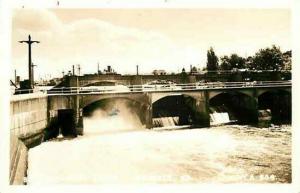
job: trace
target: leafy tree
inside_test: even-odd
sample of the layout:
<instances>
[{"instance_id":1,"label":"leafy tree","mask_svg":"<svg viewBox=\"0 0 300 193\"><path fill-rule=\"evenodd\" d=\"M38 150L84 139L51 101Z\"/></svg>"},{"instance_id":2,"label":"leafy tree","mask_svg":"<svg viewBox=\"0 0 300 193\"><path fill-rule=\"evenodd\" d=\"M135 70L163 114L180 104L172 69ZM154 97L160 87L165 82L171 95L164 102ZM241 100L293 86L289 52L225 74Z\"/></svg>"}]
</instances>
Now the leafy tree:
<instances>
[{"instance_id":1,"label":"leafy tree","mask_svg":"<svg viewBox=\"0 0 300 193\"><path fill-rule=\"evenodd\" d=\"M236 54L232 54L230 57L226 56L221 57L221 61L220 68L223 70L232 70L234 68L242 69L246 67L246 59L243 59L245 58L239 56Z\"/></svg>"},{"instance_id":2,"label":"leafy tree","mask_svg":"<svg viewBox=\"0 0 300 193\"><path fill-rule=\"evenodd\" d=\"M277 70L281 69L284 63L283 60L283 55L279 47L277 47L274 45L270 48L260 49L255 55L253 58L252 65L251 63L252 69L261 70Z\"/></svg>"},{"instance_id":3,"label":"leafy tree","mask_svg":"<svg viewBox=\"0 0 300 193\"><path fill-rule=\"evenodd\" d=\"M245 60L244 58L239 56L236 54L232 54L230 57L230 61L232 68L236 68L241 69L245 68Z\"/></svg>"},{"instance_id":4,"label":"leafy tree","mask_svg":"<svg viewBox=\"0 0 300 193\"><path fill-rule=\"evenodd\" d=\"M198 68L197 70L196 66L194 66L191 68L191 72L189 73L194 74L198 73Z\"/></svg>"},{"instance_id":5,"label":"leafy tree","mask_svg":"<svg viewBox=\"0 0 300 193\"><path fill-rule=\"evenodd\" d=\"M283 63L282 70L291 70L292 66L292 51L290 50L283 53Z\"/></svg>"},{"instance_id":6,"label":"leafy tree","mask_svg":"<svg viewBox=\"0 0 300 193\"><path fill-rule=\"evenodd\" d=\"M212 47L207 51L207 70L210 71L214 71L218 70L218 58L215 53Z\"/></svg>"},{"instance_id":7,"label":"leafy tree","mask_svg":"<svg viewBox=\"0 0 300 193\"><path fill-rule=\"evenodd\" d=\"M230 62L230 58L228 56L224 56L220 58L221 62L220 67L221 70L232 70L232 66Z\"/></svg>"},{"instance_id":8,"label":"leafy tree","mask_svg":"<svg viewBox=\"0 0 300 193\"><path fill-rule=\"evenodd\" d=\"M253 63L253 58L254 57L250 56L246 58L245 61L245 68L247 68L251 70L254 70Z\"/></svg>"}]
</instances>

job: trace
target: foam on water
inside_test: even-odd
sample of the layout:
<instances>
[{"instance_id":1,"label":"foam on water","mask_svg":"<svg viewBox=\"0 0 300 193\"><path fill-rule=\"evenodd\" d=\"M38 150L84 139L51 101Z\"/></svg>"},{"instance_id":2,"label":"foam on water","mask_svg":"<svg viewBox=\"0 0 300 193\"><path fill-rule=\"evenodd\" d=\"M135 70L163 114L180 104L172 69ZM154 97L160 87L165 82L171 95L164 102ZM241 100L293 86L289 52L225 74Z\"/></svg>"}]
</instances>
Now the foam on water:
<instances>
[{"instance_id":1,"label":"foam on water","mask_svg":"<svg viewBox=\"0 0 300 193\"><path fill-rule=\"evenodd\" d=\"M107 111L96 110L92 117L84 118L84 135L71 140L49 141L29 150L28 185L77 184L129 183L207 183L216 182L252 182L247 178L252 172L265 173L277 173L289 171L288 164L283 167L277 164L283 162L287 163L290 158L290 136L285 133L270 138L269 132L252 128L250 133L245 133L250 130L236 125L213 127L205 129L160 131L144 129L138 116L119 105L120 112L115 116L109 116ZM216 123L223 123L230 120L227 113L217 113L212 118ZM178 118L161 118L157 121L174 128ZM256 166L258 162L261 166Z\"/></svg>"},{"instance_id":2,"label":"foam on water","mask_svg":"<svg viewBox=\"0 0 300 193\"><path fill-rule=\"evenodd\" d=\"M229 114L226 112L214 112L210 114L211 123L209 124L213 125L217 125L229 123L232 121L229 118Z\"/></svg>"},{"instance_id":3,"label":"foam on water","mask_svg":"<svg viewBox=\"0 0 300 193\"><path fill-rule=\"evenodd\" d=\"M170 127L178 125L179 121L179 117L162 117L158 118L153 118L153 126L156 127Z\"/></svg>"}]
</instances>

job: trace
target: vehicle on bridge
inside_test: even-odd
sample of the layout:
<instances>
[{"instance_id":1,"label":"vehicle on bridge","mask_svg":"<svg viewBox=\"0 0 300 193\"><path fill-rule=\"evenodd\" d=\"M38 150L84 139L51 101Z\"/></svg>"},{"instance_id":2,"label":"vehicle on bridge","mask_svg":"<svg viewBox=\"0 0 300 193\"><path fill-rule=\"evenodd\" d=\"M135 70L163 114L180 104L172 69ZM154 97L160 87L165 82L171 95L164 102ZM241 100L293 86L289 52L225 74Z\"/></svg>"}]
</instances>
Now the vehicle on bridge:
<instances>
[{"instance_id":1,"label":"vehicle on bridge","mask_svg":"<svg viewBox=\"0 0 300 193\"><path fill-rule=\"evenodd\" d=\"M222 88L226 87L226 83L218 81L219 82L208 82L201 85L202 87L207 88Z\"/></svg>"},{"instance_id":2,"label":"vehicle on bridge","mask_svg":"<svg viewBox=\"0 0 300 193\"><path fill-rule=\"evenodd\" d=\"M167 81L164 80L160 81L153 81L149 83L142 85L138 85L130 86L130 90L133 91L149 91L166 90L178 90L182 89L181 86L178 85L171 81Z\"/></svg>"},{"instance_id":3,"label":"vehicle on bridge","mask_svg":"<svg viewBox=\"0 0 300 193\"><path fill-rule=\"evenodd\" d=\"M127 86L121 85L117 85L113 86L96 86L80 87L79 93L80 91L80 93L84 93L101 92L130 92L130 90Z\"/></svg>"},{"instance_id":4,"label":"vehicle on bridge","mask_svg":"<svg viewBox=\"0 0 300 193\"><path fill-rule=\"evenodd\" d=\"M132 85L124 86L126 85L104 86L96 86L74 87L63 87L53 88L49 90L40 89L39 91L49 94L72 94L93 93L120 93L135 92L170 91L182 91L195 90L218 89L244 88L259 87L285 87L291 85L291 81L263 81L241 82L202 82L183 84L176 84L170 81L159 81L157 82L152 82L147 84L141 85Z\"/></svg>"},{"instance_id":5,"label":"vehicle on bridge","mask_svg":"<svg viewBox=\"0 0 300 193\"><path fill-rule=\"evenodd\" d=\"M173 82L171 81L154 81L148 84L143 85L143 88L146 90L174 90L179 90L182 88Z\"/></svg>"}]
</instances>

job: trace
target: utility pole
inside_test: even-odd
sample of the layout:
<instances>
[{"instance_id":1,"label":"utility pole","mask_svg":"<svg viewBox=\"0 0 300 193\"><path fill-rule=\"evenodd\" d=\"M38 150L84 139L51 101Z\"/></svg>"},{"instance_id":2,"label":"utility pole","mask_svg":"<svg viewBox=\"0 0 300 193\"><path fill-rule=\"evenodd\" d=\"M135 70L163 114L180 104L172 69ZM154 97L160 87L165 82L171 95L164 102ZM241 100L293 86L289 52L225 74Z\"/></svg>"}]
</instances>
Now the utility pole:
<instances>
[{"instance_id":1,"label":"utility pole","mask_svg":"<svg viewBox=\"0 0 300 193\"><path fill-rule=\"evenodd\" d=\"M78 71L78 76L80 76L80 71L81 67L80 69L80 64L78 64L78 69L77 67Z\"/></svg>"},{"instance_id":2,"label":"utility pole","mask_svg":"<svg viewBox=\"0 0 300 193\"><path fill-rule=\"evenodd\" d=\"M17 73L16 68L14 72L15 76L15 84L17 84Z\"/></svg>"},{"instance_id":3,"label":"utility pole","mask_svg":"<svg viewBox=\"0 0 300 193\"><path fill-rule=\"evenodd\" d=\"M28 39L28 40L19 41L19 43L27 43L28 45L28 63L29 79L29 89L32 89L34 86L33 82L34 83L32 71L32 67L31 64L32 66L31 50L31 44L36 43L40 43L40 41L33 41L32 42L31 37L29 34Z\"/></svg>"},{"instance_id":4,"label":"utility pole","mask_svg":"<svg viewBox=\"0 0 300 193\"><path fill-rule=\"evenodd\" d=\"M75 68L73 64L72 67L72 75L75 76Z\"/></svg>"},{"instance_id":5,"label":"utility pole","mask_svg":"<svg viewBox=\"0 0 300 193\"><path fill-rule=\"evenodd\" d=\"M78 71L78 75L76 77L76 81L77 93L79 93L79 87L80 87L79 83L80 69L80 64L78 64L77 67Z\"/></svg>"},{"instance_id":6,"label":"utility pole","mask_svg":"<svg viewBox=\"0 0 300 193\"><path fill-rule=\"evenodd\" d=\"M31 67L32 71L32 76L33 86L34 88L34 67L38 66L36 65L35 65L32 63Z\"/></svg>"},{"instance_id":7,"label":"utility pole","mask_svg":"<svg viewBox=\"0 0 300 193\"><path fill-rule=\"evenodd\" d=\"M136 65L136 75L139 75L139 67L140 66Z\"/></svg>"}]
</instances>

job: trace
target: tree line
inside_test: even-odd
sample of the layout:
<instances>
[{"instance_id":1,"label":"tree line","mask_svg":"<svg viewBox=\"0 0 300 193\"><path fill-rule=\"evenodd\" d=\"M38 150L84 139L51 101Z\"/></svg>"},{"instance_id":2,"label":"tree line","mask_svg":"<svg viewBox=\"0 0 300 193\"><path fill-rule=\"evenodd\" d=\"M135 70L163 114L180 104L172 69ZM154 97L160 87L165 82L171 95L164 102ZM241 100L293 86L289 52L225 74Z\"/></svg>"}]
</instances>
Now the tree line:
<instances>
[{"instance_id":1,"label":"tree line","mask_svg":"<svg viewBox=\"0 0 300 193\"><path fill-rule=\"evenodd\" d=\"M212 47L207 51L207 58L206 71L225 71L238 69L255 70L270 70L274 71L285 70L291 70L291 63L292 51L290 50L285 52L281 52L280 47L273 45L273 46L261 49L252 56L247 57L247 58L239 56L238 54L224 55L219 58Z\"/></svg>"}]
</instances>

